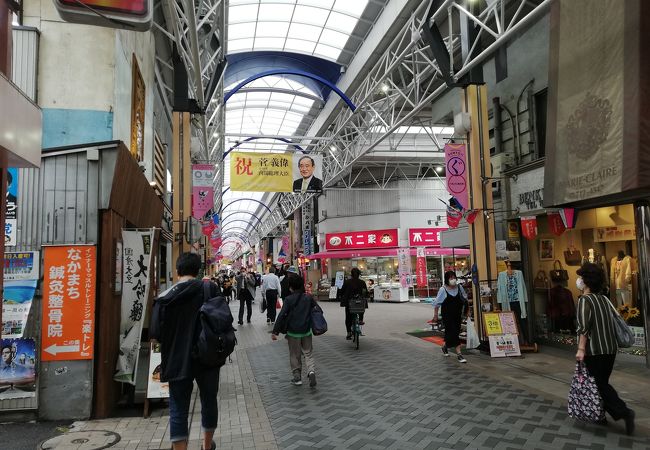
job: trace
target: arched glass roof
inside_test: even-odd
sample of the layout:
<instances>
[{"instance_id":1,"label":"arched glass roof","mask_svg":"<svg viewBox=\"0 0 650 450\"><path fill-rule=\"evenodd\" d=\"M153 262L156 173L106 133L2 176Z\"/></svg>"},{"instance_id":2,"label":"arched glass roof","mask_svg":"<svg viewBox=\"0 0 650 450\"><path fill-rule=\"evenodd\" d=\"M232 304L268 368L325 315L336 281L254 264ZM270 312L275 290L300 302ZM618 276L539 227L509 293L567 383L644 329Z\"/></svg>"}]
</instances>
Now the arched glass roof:
<instances>
[{"instance_id":1,"label":"arched glass roof","mask_svg":"<svg viewBox=\"0 0 650 450\"><path fill-rule=\"evenodd\" d=\"M335 61L339 58L343 50L365 9L370 0L230 0L228 27L228 53L271 50L303 53Z\"/></svg>"}]
</instances>

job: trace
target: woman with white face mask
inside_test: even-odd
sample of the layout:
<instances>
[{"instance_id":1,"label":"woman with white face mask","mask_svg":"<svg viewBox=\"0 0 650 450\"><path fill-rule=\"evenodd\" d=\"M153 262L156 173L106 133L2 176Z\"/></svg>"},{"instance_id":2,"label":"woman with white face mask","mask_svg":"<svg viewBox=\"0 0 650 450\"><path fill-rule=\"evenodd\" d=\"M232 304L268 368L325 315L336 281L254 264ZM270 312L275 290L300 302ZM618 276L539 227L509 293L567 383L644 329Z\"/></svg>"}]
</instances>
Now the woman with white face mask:
<instances>
[{"instance_id":1,"label":"woman with white face mask","mask_svg":"<svg viewBox=\"0 0 650 450\"><path fill-rule=\"evenodd\" d=\"M582 293L578 300L577 317L578 349L576 355L576 360L583 361L590 375L594 377L603 402L604 409L615 420L624 419L627 435L633 434L634 429L634 411L628 408L624 401L619 397L616 391L609 383L618 348L612 314L615 313L609 299L601 293L606 281L606 274L597 264L585 263L577 272L578 278L575 285Z\"/></svg>"},{"instance_id":2,"label":"woman with white face mask","mask_svg":"<svg viewBox=\"0 0 650 450\"><path fill-rule=\"evenodd\" d=\"M442 318L445 330L445 343L442 349L443 355L448 358L449 355L448 349L455 347L458 361L462 363L467 362L461 353L461 344L460 337L462 316L467 307L467 295L462 286L458 284L455 272L451 271L447 271L444 275L444 284L440 289L436 299L433 304L434 308L433 322L438 323L438 311L442 308Z\"/></svg>"}]
</instances>

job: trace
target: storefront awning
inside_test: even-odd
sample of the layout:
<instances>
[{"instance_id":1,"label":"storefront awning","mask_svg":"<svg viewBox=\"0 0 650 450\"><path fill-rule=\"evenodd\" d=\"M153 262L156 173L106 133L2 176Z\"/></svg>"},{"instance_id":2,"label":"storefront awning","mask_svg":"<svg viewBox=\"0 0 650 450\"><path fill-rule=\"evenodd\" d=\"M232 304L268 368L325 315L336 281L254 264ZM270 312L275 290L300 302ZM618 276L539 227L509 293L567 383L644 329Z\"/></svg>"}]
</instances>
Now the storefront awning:
<instances>
[{"instance_id":1,"label":"storefront awning","mask_svg":"<svg viewBox=\"0 0 650 450\"><path fill-rule=\"evenodd\" d=\"M391 249L374 249L358 250L336 251L326 251L317 253L308 256L309 259L343 259L356 258L379 257L397 257L397 248ZM464 256L469 255L469 250L463 249L426 248L425 249L425 256ZM410 248L410 253L412 256L416 256L416 248Z\"/></svg>"}]
</instances>

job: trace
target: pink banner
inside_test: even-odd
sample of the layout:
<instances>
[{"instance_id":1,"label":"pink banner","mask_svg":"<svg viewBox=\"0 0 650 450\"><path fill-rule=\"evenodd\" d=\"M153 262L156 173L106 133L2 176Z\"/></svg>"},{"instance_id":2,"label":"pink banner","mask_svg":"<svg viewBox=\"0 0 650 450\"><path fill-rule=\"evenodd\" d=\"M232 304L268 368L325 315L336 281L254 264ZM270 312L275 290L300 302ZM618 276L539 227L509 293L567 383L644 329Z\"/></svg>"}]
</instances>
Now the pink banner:
<instances>
[{"instance_id":1,"label":"pink banner","mask_svg":"<svg viewBox=\"0 0 650 450\"><path fill-rule=\"evenodd\" d=\"M445 144L446 181L447 190L453 197L457 199L464 209L468 209L468 184L467 175L466 152L466 148L465 144Z\"/></svg>"},{"instance_id":2,"label":"pink banner","mask_svg":"<svg viewBox=\"0 0 650 450\"><path fill-rule=\"evenodd\" d=\"M418 247L417 250L416 268L417 282L417 287L427 287L428 284L427 279L427 269L425 253L425 249L422 247Z\"/></svg>"},{"instance_id":3,"label":"pink banner","mask_svg":"<svg viewBox=\"0 0 650 450\"><path fill-rule=\"evenodd\" d=\"M214 190L213 186L214 170L214 166L210 164L194 164L192 167L192 218L201 219L214 205Z\"/></svg>"}]
</instances>

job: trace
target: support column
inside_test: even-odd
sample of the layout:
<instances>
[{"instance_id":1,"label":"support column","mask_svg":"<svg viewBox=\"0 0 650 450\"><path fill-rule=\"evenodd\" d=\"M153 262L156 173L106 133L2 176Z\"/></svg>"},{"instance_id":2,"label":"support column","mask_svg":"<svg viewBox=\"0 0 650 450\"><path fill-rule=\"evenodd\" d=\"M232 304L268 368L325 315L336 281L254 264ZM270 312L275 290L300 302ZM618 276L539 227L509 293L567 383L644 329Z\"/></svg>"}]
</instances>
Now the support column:
<instances>
[{"instance_id":1,"label":"support column","mask_svg":"<svg viewBox=\"0 0 650 450\"><path fill-rule=\"evenodd\" d=\"M491 177L488 117L487 106L488 98L486 85L469 85L462 91L462 111L469 113L471 121L471 130L467 136L467 155L469 198L469 209L493 210L493 202L492 193L483 179ZM479 284L487 284L492 290L496 288L497 269L496 260L495 237L494 215L488 220L484 214L479 214L473 224L469 225L470 241L470 252L473 264L477 264ZM474 297L473 311L478 334L482 337L481 303L480 292L474 285Z\"/></svg>"},{"instance_id":2,"label":"support column","mask_svg":"<svg viewBox=\"0 0 650 450\"><path fill-rule=\"evenodd\" d=\"M642 309L644 317L645 343L646 353L646 366L650 368L650 340L648 334L650 330L650 229L650 203L646 200L635 202L635 219L637 235L638 257L638 268L639 272L638 277L639 282L638 293L642 303Z\"/></svg>"},{"instance_id":3,"label":"support column","mask_svg":"<svg viewBox=\"0 0 650 450\"><path fill-rule=\"evenodd\" d=\"M173 225L174 241L172 247L172 263L175 267L176 261L179 255L190 250L190 246L187 242L185 234L185 224L191 213L191 160L190 156L191 140L191 114L187 112L173 112L172 119L173 134L172 157L172 185ZM176 271L173 269L174 282L178 281Z\"/></svg>"}]
</instances>

